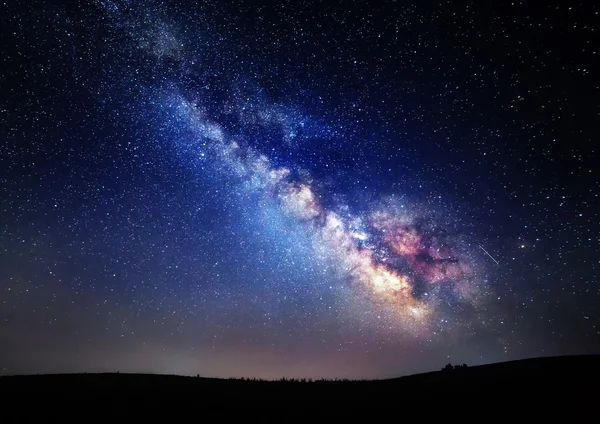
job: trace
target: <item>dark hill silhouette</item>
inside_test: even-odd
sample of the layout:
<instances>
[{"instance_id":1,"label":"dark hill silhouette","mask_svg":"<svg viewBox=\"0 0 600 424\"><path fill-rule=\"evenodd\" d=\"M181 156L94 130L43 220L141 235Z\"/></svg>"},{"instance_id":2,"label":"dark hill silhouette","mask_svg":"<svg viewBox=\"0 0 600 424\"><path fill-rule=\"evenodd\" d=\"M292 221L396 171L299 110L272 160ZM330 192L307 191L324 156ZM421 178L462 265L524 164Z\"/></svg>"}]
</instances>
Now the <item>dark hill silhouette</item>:
<instances>
[{"instance_id":1,"label":"dark hill silhouette","mask_svg":"<svg viewBox=\"0 0 600 424\"><path fill-rule=\"evenodd\" d=\"M223 379L166 375L132 374L122 373L84 374L30 375L0 377L0 397L14 395L22 398L26 393L29 400L34 394L57 395L63 399L84 396L89 399L104 399L111 398L123 405L128 406L131 399L139 395L146 400L158 394L162 397L166 394L191 395L190 397L214 404L226 401L231 405L240 406L244 404L261 405L267 398L269 403L278 407L296 408L300 405L333 405L332 401L342 401L349 407L371 407L382 403L392 406L401 401L425 399L452 399L462 402L473 397L494 399L501 395L504 399L536 399L549 395L559 396L563 405L569 397L577 398L579 402L595 399L595 389L600 377L600 355L538 358L470 367L465 365L440 367L440 371L382 380L357 381L337 380L289 380L272 381L245 379ZM587 403L589 408L596 403Z\"/></svg>"}]
</instances>

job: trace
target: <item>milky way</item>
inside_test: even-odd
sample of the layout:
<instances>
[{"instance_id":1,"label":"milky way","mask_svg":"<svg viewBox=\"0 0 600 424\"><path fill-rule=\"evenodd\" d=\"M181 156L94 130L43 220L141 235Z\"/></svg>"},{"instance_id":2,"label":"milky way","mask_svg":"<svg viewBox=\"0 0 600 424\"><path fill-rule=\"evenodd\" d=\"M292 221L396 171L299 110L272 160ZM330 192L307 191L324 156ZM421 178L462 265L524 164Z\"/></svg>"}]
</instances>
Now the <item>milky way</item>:
<instances>
[{"instance_id":1,"label":"milky way","mask_svg":"<svg viewBox=\"0 0 600 424\"><path fill-rule=\"evenodd\" d=\"M288 3L133 1L100 0L86 5L53 4L44 9L4 3L5 74L0 74L2 131L0 237L0 347L1 373L124 371L177 373L208 376L381 377L435 369L451 362L477 364L532 356L594 352L600 336L597 277L598 220L594 115L591 32L584 19L594 11L550 5L534 12L522 5L496 6L381 3L381 11L364 2ZM561 40L570 40L567 55Z\"/></svg>"},{"instance_id":2,"label":"milky way","mask_svg":"<svg viewBox=\"0 0 600 424\"><path fill-rule=\"evenodd\" d=\"M276 166L259 143L248 142L242 134L253 131L276 130L267 135L271 142L290 148L298 132L317 135L332 132L329 123L317 124L300 113L291 113L296 105L274 105L263 92L263 87L249 84L247 77L241 76L237 82L225 79L220 81L224 104L218 104L217 109L221 119L233 121L240 136L232 136L210 112L212 102L206 102L202 93L185 87L186 76L194 75L194 85L210 90L211 84L200 75L206 75L205 70L177 39L168 25L156 18L141 25L139 15L125 21L113 3L103 3L107 10L131 40L128 48L143 50L149 59L160 64L169 59L169 67L177 69L177 75L162 81L161 86L167 85L166 94L152 95L159 115L175 114L175 118L168 118L170 125L187 127L191 132L173 139L174 151L197 172L199 161L215 161L214 165L222 172L235 176L242 189L275 199L281 211L309 233L315 254L335 269L337 277L371 300L373 309L404 329L427 338L430 320L440 321L437 306L442 300L473 307L484 300L480 289L486 274L472 259L472 247L478 244L460 243L455 238L444 234L444 228L433 222L433 211L426 207L419 211L415 204L398 205L392 200L382 207L380 198L372 200L363 213L353 214L348 206L330 200L332 193L326 189L318 190L319 182L306 171L302 174L292 159L287 166ZM345 136L342 130L337 137Z\"/></svg>"},{"instance_id":3,"label":"milky way","mask_svg":"<svg viewBox=\"0 0 600 424\"><path fill-rule=\"evenodd\" d=\"M312 236L315 251L329 260L342 276L354 281L371 296L390 304L397 319L409 324L426 323L439 300L439 286L444 283L448 284L458 300L473 304L477 302L476 289L479 282L473 271L473 265L470 261L468 248L461 246L443 234L443 229L435 228L428 217L414 212L409 212L410 208L389 206L383 209L372 208L368 216L355 216L347 212L337 212L323 207L320 197L329 193L318 194L313 187L314 182L292 179L293 169L273 166L268 158L253 147L241 147L235 140L231 141L217 124L211 123L202 115L195 112L196 107L182 100L181 108L184 114L190 118L190 124L197 132L197 143L204 145L208 142L225 167L243 180L250 190L256 190L277 200L283 212L305 226ZM415 283L418 279L425 287L423 293L416 295ZM198 154L188 147L186 155ZM268 117L272 114L268 110L260 115ZM334 205L339 210L347 209L340 205Z\"/></svg>"}]
</instances>

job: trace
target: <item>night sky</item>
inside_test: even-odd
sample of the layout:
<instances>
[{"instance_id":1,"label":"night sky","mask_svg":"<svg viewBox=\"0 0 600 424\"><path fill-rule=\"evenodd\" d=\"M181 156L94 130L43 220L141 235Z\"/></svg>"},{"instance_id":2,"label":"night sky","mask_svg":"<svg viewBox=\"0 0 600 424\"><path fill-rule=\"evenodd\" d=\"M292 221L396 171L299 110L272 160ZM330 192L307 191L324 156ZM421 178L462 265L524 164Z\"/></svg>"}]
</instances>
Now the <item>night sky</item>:
<instances>
[{"instance_id":1,"label":"night sky","mask_svg":"<svg viewBox=\"0 0 600 424\"><path fill-rule=\"evenodd\" d=\"M347 378L381 378L439 369L449 362L473 365L538 356L600 353L599 144L598 7L575 2L549 2L534 7L525 2L200 1L194 2L118 0L71 2L5 1L0 6L1 55L0 81L0 368L1 374L120 371L215 376Z\"/></svg>"}]
</instances>

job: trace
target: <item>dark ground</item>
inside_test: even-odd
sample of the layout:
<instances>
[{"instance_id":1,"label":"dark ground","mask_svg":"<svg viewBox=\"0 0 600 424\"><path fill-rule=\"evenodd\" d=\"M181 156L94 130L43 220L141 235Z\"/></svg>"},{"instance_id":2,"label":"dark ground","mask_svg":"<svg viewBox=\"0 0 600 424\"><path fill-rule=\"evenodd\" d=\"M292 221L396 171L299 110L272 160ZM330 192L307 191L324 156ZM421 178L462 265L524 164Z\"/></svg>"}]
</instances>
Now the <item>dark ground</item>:
<instances>
[{"instance_id":1,"label":"dark ground","mask_svg":"<svg viewBox=\"0 0 600 424\"><path fill-rule=\"evenodd\" d=\"M501 409L517 408L516 404L525 405L546 403L553 408L570 405L573 401L579 405L571 414L583 414L587 417L600 417L596 404L600 390L600 355L540 358L434 372L386 380L370 381L329 381L299 382L232 380L162 375L127 374L122 373L6 376L0 377L0 399L55 399L69 400L71 407L78 405L73 400L80 398L103 405L108 401L111 405L133 409L142 400L146 412L159 410L169 404L167 399L191 399L192 404L199 402L203 405L230 408L224 410L231 412L237 407L262 406L270 409L307 407L340 408L346 413L354 408L374 410L403 408L414 402L426 401L432 414L438 412L435 407L447 401L456 401L456 408L472 409L476 400L491 402Z\"/></svg>"},{"instance_id":2,"label":"dark ground","mask_svg":"<svg viewBox=\"0 0 600 424\"><path fill-rule=\"evenodd\" d=\"M600 391L600 355L588 356L541 358L441 371L379 381L349 381L281 382L230 380L163 375L126 374L122 373L7 376L0 377L0 423L45 422L135 422L166 421L221 422L263 422L268 421L300 423L309 422L370 422L454 422L503 423L540 422L599 423L600 419L599 397Z\"/></svg>"}]
</instances>

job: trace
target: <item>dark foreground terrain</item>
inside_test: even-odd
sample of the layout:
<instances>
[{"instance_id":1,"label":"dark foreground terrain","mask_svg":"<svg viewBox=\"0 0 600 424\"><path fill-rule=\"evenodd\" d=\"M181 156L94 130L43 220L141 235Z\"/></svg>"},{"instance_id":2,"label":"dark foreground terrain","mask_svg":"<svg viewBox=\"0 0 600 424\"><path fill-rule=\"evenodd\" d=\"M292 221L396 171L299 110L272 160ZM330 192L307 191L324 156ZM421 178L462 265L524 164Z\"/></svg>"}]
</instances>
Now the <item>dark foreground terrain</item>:
<instances>
[{"instance_id":1,"label":"dark foreground terrain","mask_svg":"<svg viewBox=\"0 0 600 424\"><path fill-rule=\"evenodd\" d=\"M121 373L6 376L0 377L0 398L32 399L37 395L44 399L62 399L71 403L79 396L100 404L112 399L125 407L133 407L139 400L143 400L147 412L165 405L168 399L192 399L190 406L200 402L207 407L221 405L227 409L250 406L264 406L270 408L326 407L330 409L341 407L346 413L353 408L403 408L413 401L426 401L430 406L431 412L435 412L436 406L448 400L457 402L457 408L477 408L476 398L493 403L500 410L533 403L546 402L548 407L554 408L575 401L584 407L571 412L598 417L596 401L600 392L600 355L530 359L472 367L456 367L429 373L376 381L265 381L217 379L163 375L127 374Z\"/></svg>"}]
</instances>

